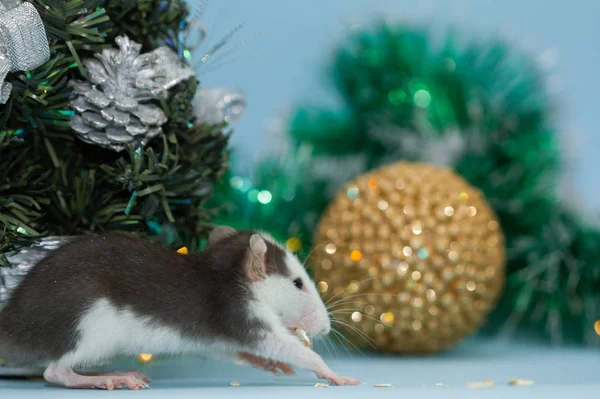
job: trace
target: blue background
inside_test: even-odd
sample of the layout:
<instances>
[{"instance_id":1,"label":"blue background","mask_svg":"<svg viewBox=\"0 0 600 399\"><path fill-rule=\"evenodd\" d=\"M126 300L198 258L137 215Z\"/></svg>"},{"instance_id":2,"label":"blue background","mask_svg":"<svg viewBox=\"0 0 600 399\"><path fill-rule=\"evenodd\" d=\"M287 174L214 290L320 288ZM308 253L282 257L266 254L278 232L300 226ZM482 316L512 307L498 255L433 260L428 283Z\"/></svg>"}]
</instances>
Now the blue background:
<instances>
[{"instance_id":1,"label":"blue background","mask_svg":"<svg viewBox=\"0 0 600 399\"><path fill-rule=\"evenodd\" d=\"M248 102L248 109L244 119L236 123L232 143L236 151L235 169L247 168L259 156L274 148L267 136L287 118L291 107L304 101L335 105L338 100L326 77L326 65L330 51L354 24L367 24L375 18L383 16L391 20L429 23L440 29L449 25L459 27L464 33L488 36L499 35L529 51L551 66L546 71L560 112L554 116L565 141L570 160L567 179L575 188L565 196L571 201L581 195L584 207L596 211L600 210L600 158L595 155L600 146L598 123L600 76L600 27L600 0L580 0L576 2L539 0L257 0L250 1L229 0L209 1L203 19L209 32L208 41L200 50L206 50L240 22L246 25L232 40L228 47L262 34L231 56L236 59L227 65L199 68L199 75L204 87L236 87L245 91ZM198 5L200 0L189 0L190 5Z\"/></svg>"}]
</instances>

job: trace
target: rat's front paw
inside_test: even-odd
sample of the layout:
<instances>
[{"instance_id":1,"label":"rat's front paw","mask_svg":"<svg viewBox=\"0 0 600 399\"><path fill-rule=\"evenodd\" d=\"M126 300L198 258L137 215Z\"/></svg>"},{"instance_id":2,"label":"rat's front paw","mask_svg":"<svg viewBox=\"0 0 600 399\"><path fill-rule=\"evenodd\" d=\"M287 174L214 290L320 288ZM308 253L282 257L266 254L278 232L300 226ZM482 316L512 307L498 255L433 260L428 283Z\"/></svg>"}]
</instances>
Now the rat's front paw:
<instances>
[{"instance_id":1,"label":"rat's front paw","mask_svg":"<svg viewBox=\"0 0 600 399\"><path fill-rule=\"evenodd\" d=\"M344 376L339 376L335 374L331 373L332 374L329 373L325 374L317 373L317 377L326 380L331 384L342 386L345 385L357 385L359 384L359 380Z\"/></svg>"},{"instance_id":2,"label":"rat's front paw","mask_svg":"<svg viewBox=\"0 0 600 399\"><path fill-rule=\"evenodd\" d=\"M295 374L291 366L284 363L274 361L264 358L256 356L246 353L240 353L238 358L245 363L249 364L255 368L271 372L274 374L279 376L282 373L286 375L290 375Z\"/></svg>"}]
</instances>

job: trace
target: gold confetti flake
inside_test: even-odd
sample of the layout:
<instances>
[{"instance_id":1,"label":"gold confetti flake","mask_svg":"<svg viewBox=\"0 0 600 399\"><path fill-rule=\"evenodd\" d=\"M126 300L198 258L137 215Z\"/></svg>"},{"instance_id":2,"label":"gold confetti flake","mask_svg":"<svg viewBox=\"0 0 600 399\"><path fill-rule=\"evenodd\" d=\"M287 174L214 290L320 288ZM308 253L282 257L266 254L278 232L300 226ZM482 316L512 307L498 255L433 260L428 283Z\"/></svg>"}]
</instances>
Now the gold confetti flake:
<instances>
[{"instance_id":1,"label":"gold confetti flake","mask_svg":"<svg viewBox=\"0 0 600 399\"><path fill-rule=\"evenodd\" d=\"M229 383L229 386L235 387L239 387L241 385L240 382L234 381L233 381Z\"/></svg>"},{"instance_id":2,"label":"gold confetti flake","mask_svg":"<svg viewBox=\"0 0 600 399\"><path fill-rule=\"evenodd\" d=\"M483 381L471 382L467 383L467 387L471 389L475 389L488 388L495 386L495 382L491 380L485 380Z\"/></svg>"},{"instance_id":3,"label":"gold confetti flake","mask_svg":"<svg viewBox=\"0 0 600 399\"><path fill-rule=\"evenodd\" d=\"M509 381L509 385L516 386L530 386L535 385L534 381L526 379L515 379Z\"/></svg>"},{"instance_id":4,"label":"gold confetti flake","mask_svg":"<svg viewBox=\"0 0 600 399\"><path fill-rule=\"evenodd\" d=\"M137 356L137 360L142 363L147 363L151 361L153 357L153 355L152 354L148 354L142 353L144 354L140 354Z\"/></svg>"}]
</instances>

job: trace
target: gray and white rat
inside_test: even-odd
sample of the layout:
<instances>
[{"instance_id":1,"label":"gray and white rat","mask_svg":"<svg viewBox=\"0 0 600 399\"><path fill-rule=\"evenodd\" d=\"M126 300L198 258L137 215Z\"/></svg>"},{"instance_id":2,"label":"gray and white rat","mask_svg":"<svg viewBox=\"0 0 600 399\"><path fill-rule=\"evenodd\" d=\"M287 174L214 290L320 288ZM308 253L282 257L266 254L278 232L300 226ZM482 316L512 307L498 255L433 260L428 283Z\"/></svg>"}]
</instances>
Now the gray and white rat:
<instances>
[{"instance_id":1,"label":"gray and white rat","mask_svg":"<svg viewBox=\"0 0 600 399\"><path fill-rule=\"evenodd\" d=\"M309 369L335 385L358 384L358 380L336 375L317 354L303 344L293 333L300 328L311 337L327 334L331 329L328 313L313 283L297 258L267 234L255 231L239 231L223 226L214 229L210 236L208 248L198 254L183 255L145 240L112 233L84 235L55 250L33 267L16 288L0 312L0 355L8 361L40 364L46 367L44 377L48 382L71 388L147 388L147 377L137 372L122 372L82 375L73 370L99 365L116 356L144 353L163 354L195 354L245 363L276 373L292 374L294 367Z\"/></svg>"}]
</instances>

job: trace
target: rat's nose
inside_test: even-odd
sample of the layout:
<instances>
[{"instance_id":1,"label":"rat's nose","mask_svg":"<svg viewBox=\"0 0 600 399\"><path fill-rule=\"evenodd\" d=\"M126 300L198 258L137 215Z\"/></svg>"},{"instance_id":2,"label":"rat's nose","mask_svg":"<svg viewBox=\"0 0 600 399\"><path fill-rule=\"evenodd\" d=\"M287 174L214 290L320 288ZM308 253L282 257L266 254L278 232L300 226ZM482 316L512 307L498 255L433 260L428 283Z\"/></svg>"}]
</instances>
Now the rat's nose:
<instances>
[{"instance_id":1,"label":"rat's nose","mask_svg":"<svg viewBox=\"0 0 600 399\"><path fill-rule=\"evenodd\" d=\"M328 327L324 328L319 332L323 335L326 335L330 332L330 328Z\"/></svg>"}]
</instances>

